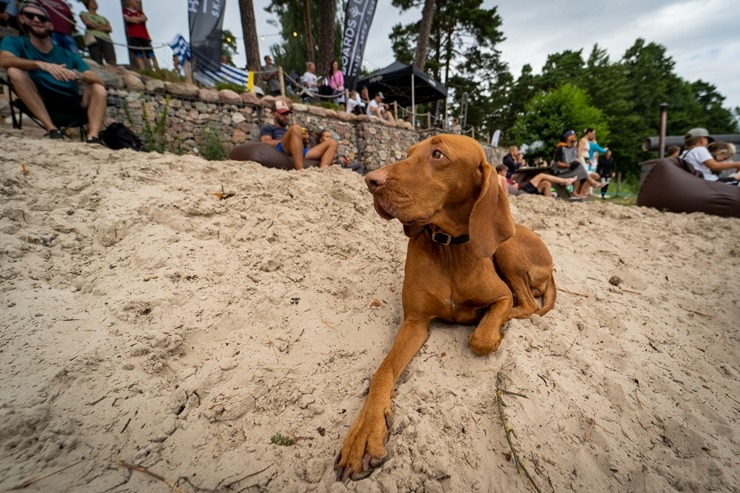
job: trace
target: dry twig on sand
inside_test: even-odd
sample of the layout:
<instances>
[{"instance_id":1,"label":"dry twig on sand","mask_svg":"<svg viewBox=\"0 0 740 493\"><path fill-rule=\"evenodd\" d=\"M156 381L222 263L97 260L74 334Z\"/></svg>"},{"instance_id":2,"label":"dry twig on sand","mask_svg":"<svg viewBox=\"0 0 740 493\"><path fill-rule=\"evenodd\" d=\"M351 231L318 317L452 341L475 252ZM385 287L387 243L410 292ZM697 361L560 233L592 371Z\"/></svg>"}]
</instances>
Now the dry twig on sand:
<instances>
[{"instance_id":1,"label":"dry twig on sand","mask_svg":"<svg viewBox=\"0 0 740 493\"><path fill-rule=\"evenodd\" d=\"M169 486L173 491L180 493L185 493L185 491L178 487L173 483L169 481L165 478L157 474L152 472L145 467L129 464L122 460L118 460L117 463L120 466L131 470L143 473L163 482Z\"/></svg>"},{"instance_id":2,"label":"dry twig on sand","mask_svg":"<svg viewBox=\"0 0 740 493\"><path fill-rule=\"evenodd\" d=\"M512 435L516 435L514 431L509 425L508 420L504 412L505 404L503 400L503 394L526 398L526 395L512 392L506 389L507 383L510 379L499 371L496 378L496 400L502 425L504 429L506 439L508 443L517 468L517 472L523 472L537 493L541 493L540 489L520 458L517 450L512 441Z\"/></svg>"},{"instance_id":3,"label":"dry twig on sand","mask_svg":"<svg viewBox=\"0 0 740 493\"><path fill-rule=\"evenodd\" d=\"M21 490L25 489L35 483L52 476L60 473L85 461L85 458L74 463L52 472L39 477L27 480L20 484L16 486L3 490L2 489L2 493Z\"/></svg>"},{"instance_id":4,"label":"dry twig on sand","mask_svg":"<svg viewBox=\"0 0 740 493\"><path fill-rule=\"evenodd\" d=\"M570 294L583 297L589 297L589 295L588 294L571 291L567 289L561 287L557 287L557 290L560 291Z\"/></svg>"}]
</instances>

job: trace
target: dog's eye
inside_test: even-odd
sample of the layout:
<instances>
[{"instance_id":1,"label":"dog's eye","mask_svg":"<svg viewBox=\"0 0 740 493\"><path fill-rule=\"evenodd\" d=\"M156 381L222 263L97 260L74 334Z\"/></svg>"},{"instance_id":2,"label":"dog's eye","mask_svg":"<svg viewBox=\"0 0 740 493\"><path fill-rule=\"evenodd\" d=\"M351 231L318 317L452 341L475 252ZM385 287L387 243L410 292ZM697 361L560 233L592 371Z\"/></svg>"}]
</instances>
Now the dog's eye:
<instances>
[{"instance_id":1,"label":"dog's eye","mask_svg":"<svg viewBox=\"0 0 740 493\"><path fill-rule=\"evenodd\" d=\"M432 152L431 157L435 159L440 159L444 157L444 155L440 150L436 149Z\"/></svg>"}]
</instances>

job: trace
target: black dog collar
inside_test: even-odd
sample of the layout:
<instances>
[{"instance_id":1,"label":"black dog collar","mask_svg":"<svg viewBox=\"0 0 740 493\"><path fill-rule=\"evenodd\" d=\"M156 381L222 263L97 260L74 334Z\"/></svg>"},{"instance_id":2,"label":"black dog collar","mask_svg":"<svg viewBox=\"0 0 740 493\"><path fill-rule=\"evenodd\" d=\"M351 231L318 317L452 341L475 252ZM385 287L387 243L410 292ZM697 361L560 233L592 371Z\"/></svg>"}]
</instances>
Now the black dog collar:
<instances>
[{"instance_id":1,"label":"black dog collar","mask_svg":"<svg viewBox=\"0 0 740 493\"><path fill-rule=\"evenodd\" d=\"M434 232L429 225L425 225L425 230L429 232L431 236L432 241L445 246L465 243L469 241L469 235L465 234L457 237L453 237L443 232Z\"/></svg>"}]
</instances>

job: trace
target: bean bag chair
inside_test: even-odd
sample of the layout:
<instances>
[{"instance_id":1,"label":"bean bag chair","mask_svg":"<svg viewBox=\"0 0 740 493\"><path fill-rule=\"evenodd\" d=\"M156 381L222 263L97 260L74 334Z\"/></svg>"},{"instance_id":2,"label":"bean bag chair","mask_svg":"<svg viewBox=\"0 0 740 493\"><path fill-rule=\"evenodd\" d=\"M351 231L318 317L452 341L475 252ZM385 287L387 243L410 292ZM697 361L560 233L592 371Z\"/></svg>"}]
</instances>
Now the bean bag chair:
<instances>
[{"instance_id":1,"label":"bean bag chair","mask_svg":"<svg viewBox=\"0 0 740 493\"><path fill-rule=\"evenodd\" d=\"M266 167L271 168L290 170L294 170L294 162L292 158L286 154L265 143L257 142L246 142L235 146L230 153L229 157L231 160L246 161L254 161ZM304 168L320 165L319 160L314 160L304 159Z\"/></svg>"},{"instance_id":2,"label":"bean bag chair","mask_svg":"<svg viewBox=\"0 0 740 493\"><path fill-rule=\"evenodd\" d=\"M673 212L701 212L726 217L740 217L740 187L715 181L707 181L687 162L679 158L665 158L642 163L642 167L645 174L637 198L637 205L656 208Z\"/></svg>"}]
</instances>

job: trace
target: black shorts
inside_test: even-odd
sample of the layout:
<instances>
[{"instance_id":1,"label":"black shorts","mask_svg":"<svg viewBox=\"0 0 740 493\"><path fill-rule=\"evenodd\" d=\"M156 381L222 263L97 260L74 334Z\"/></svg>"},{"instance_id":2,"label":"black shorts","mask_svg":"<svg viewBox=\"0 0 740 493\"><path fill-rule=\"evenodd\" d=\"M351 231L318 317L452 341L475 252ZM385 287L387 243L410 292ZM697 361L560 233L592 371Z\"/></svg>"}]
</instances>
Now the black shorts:
<instances>
[{"instance_id":1,"label":"black shorts","mask_svg":"<svg viewBox=\"0 0 740 493\"><path fill-rule=\"evenodd\" d=\"M532 194L537 194L542 195L542 191L541 193L531 182L527 182L522 187L521 185L520 190L524 191L525 193Z\"/></svg>"},{"instance_id":2,"label":"black shorts","mask_svg":"<svg viewBox=\"0 0 740 493\"><path fill-rule=\"evenodd\" d=\"M81 95L63 94L56 92L40 86L36 86L47 110L51 113L76 114L82 114L86 111L81 106L82 99Z\"/></svg>"},{"instance_id":3,"label":"black shorts","mask_svg":"<svg viewBox=\"0 0 740 493\"><path fill-rule=\"evenodd\" d=\"M128 41L130 51L138 58L142 57L146 57L153 58L154 54L152 47L151 40L147 40L142 38L129 38Z\"/></svg>"}]
</instances>

